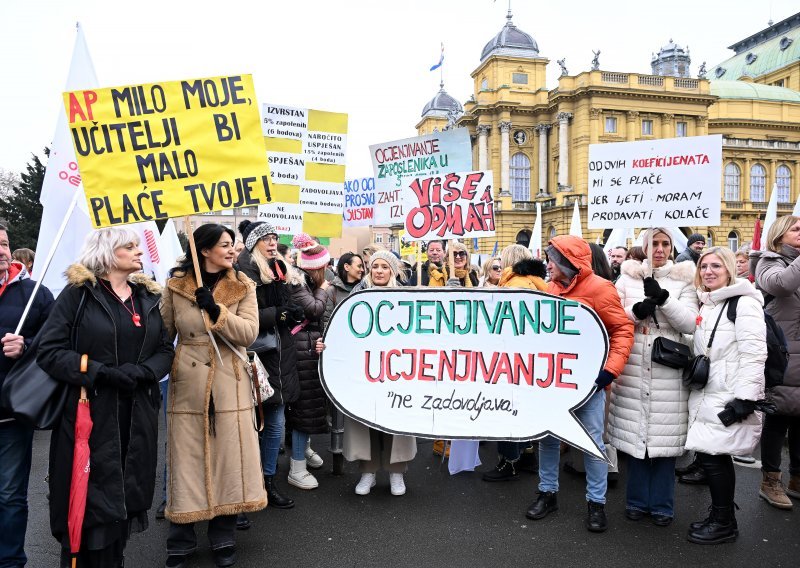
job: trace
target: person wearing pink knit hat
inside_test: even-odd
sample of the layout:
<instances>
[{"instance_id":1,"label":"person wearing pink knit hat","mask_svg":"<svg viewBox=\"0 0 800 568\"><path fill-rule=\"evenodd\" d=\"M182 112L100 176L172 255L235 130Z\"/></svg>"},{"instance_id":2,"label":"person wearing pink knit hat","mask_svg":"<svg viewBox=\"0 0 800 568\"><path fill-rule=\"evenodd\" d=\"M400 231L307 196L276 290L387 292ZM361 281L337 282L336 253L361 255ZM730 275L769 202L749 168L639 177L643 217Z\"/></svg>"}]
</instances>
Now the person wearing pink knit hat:
<instances>
[{"instance_id":1,"label":"person wearing pink knit hat","mask_svg":"<svg viewBox=\"0 0 800 568\"><path fill-rule=\"evenodd\" d=\"M303 309L304 321L293 330L300 387L300 398L287 408L287 427L292 433L292 450L288 483L301 489L313 489L319 486L317 479L308 471L308 467L321 468L324 460L310 448L310 435L327 432L326 408L327 400L319 378L318 367L319 355L316 351L316 345L322 334L322 319L324 315L329 284L325 279L325 271L330 259L329 251L306 233L298 233L292 240L293 247L299 251L298 266L303 276L300 283L290 285L292 302Z\"/></svg>"}]
</instances>

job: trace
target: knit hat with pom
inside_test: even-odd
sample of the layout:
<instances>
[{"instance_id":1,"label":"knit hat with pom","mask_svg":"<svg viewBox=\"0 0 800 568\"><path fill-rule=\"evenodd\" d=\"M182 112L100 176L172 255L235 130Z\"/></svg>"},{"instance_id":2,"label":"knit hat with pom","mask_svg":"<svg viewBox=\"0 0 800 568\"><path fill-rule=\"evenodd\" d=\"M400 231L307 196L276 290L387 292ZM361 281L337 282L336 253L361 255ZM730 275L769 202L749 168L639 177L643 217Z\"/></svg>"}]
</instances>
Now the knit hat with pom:
<instances>
[{"instance_id":1,"label":"knit hat with pom","mask_svg":"<svg viewBox=\"0 0 800 568\"><path fill-rule=\"evenodd\" d=\"M299 260L299 266L305 269L312 270L326 267L331 259L328 250L317 242L306 233L299 233L292 238L292 246L300 251Z\"/></svg>"},{"instance_id":2,"label":"knit hat with pom","mask_svg":"<svg viewBox=\"0 0 800 568\"><path fill-rule=\"evenodd\" d=\"M255 247L258 240L270 234L278 235L275 229L270 223L264 222L252 222L248 220L243 220L239 225L239 230L243 238L245 246L249 252L252 252Z\"/></svg>"}]
</instances>

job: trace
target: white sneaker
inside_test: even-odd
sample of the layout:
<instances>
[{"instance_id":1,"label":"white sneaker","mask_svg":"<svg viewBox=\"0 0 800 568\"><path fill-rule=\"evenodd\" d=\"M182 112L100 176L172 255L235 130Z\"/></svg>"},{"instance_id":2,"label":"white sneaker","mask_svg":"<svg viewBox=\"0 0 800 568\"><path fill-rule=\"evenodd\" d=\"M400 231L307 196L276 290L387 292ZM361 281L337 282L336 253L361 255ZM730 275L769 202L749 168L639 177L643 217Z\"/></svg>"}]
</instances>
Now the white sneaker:
<instances>
[{"instance_id":1,"label":"white sneaker","mask_svg":"<svg viewBox=\"0 0 800 568\"><path fill-rule=\"evenodd\" d=\"M356 495L366 495L370 493L372 487L376 486L376 475L373 473L363 473L360 480L356 486L355 491Z\"/></svg>"},{"instance_id":2,"label":"white sneaker","mask_svg":"<svg viewBox=\"0 0 800 568\"><path fill-rule=\"evenodd\" d=\"M322 458L310 447L310 441L305 450L305 456L308 467L314 469L318 469L322 467L324 463Z\"/></svg>"},{"instance_id":3,"label":"white sneaker","mask_svg":"<svg viewBox=\"0 0 800 568\"><path fill-rule=\"evenodd\" d=\"M298 460L290 459L290 471L287 480L289 484L302 489L310 490L318 487L318 480L310 473L307 470L306 460Z\"/></svg>"},{"instance_id":4,"label":"white sneaker","mask_svg":"<svg viewBox=\"0 0 800 568\"><path fill-rule=\"evenodd\" d=\"M402 473L390 473L389 477L390 479L391 494L397 496L404 495L406 491L406 487L404 481L404 477Z\"/></svg>"}]
</instances>

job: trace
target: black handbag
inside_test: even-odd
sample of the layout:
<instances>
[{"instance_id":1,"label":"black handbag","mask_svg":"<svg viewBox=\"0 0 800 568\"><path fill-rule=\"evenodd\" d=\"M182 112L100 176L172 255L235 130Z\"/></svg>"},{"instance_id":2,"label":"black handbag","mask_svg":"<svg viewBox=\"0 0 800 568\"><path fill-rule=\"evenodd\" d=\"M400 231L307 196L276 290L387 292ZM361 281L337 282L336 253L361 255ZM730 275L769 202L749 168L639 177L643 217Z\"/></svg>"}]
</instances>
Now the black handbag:
<instances>
[{"instance_id":1,"label":"black handbag","mask_svg":"<svg viewBox=\"0 0 800 568\"><path fill-rule=\"evenodd\" d=\"M684 370L682 379L684 386L692 390L701 390L707 384L710 372L710 358L705 354L695 356ZM725 313L728 300L726 300L721 309L712 331L706 350L706 353L710 351L718 324L723 313Z\"/></svg>"},{"instance_id":2,"label":"black handbag","mask_svg":"<svg viewBox=\"0 0 800 568\"><path fill-rule=\"evenodd\" d=\"M59 422L68 396L69 386L66 382L56 380L39 367L36 360L40 338L44 331L44 326L35 336L30 346L16 362L6 377L0 392L0 406L10 412L14 418L30 425L39 430L52 430ZM73 349L77 349L77 331L84 312L87 293L84 289L76 314L76 318L72 328L71 343Z\"/></svg>"},{"instance_id":3,"label":"black handbag","mask_svg":"<svg viewBox=\"0 0 800 568\"><path fill-rule=\"evenodd\" d=\"M691 351L687 345L659 336L654 340L651 352L651 361L675 369L683 369L689 364L691 356ZM652 318L657 328L661 329L656 316L654 312Z\"/></svg>"},{"instance_id":4,"label":"black handbag","mask_svg":"<svg viewBox=\"0 0 800 568\"><path fill-rule=\"evenodd\" d=\"M278 350L278 345L277 334L275 328L271 331L265 331L260 333L252 344L248 347L247 351L252 351L259 354Z\"/></svg>"}]
</instances>

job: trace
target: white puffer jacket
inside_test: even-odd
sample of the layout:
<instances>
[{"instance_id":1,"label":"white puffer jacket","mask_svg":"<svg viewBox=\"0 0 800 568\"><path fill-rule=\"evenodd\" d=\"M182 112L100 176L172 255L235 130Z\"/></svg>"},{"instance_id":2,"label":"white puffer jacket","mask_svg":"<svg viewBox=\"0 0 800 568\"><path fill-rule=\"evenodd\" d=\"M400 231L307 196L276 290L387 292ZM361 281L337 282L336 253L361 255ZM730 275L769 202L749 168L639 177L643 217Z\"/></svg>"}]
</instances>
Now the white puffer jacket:
<instances>
[{"instance_id":1,"label":"white puffer jacket","mask_svg":"<svg viewBox=\"0 0 800 568\"><path fill-rule=\"evenodd\" d=\"M688 390L682 385L681 370L651 363L652 346L656 338L661 336L677 342L685 342L681 335L694 333L698 308L697 294L693 282L696 267L691 261L674 264L669 260L663 267L654 269L653 276L661 287L670 293L666 303L656 309L657 328L651 317L641 321L632 313L632 306L644 299L643 279L650 273L648 259L642 263L630 259L622 264L620 277L615 284L626 312L635 326L634 342L630 356L623 372L612 385L608 428L609 442L619 450L643 460L646 453L650 458L679 456L684 452L688 423Z\"/></svg>"},{"instance_id":2,"label":"white puffer jacket","mask_svg":"<svg viewBox=\"0 0 800 568\"><path fill-rule=\"evenodd\" d=\"M685 448L714 455L749 455L760 440L763 416L757 411L740 423L725 427L717 416L733 398L756 401L764 398L764 365L767 355L762 295L747 280L737 279L736 283L711 292L698 291L701 320L694 334L694 353L705 353L714 325L726 299L739 296L735 326L723 312L709 353L711 364L708 382L704 389L691 392L689 399L689 430Z\"/></svg>"}]
</instances>

